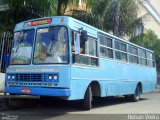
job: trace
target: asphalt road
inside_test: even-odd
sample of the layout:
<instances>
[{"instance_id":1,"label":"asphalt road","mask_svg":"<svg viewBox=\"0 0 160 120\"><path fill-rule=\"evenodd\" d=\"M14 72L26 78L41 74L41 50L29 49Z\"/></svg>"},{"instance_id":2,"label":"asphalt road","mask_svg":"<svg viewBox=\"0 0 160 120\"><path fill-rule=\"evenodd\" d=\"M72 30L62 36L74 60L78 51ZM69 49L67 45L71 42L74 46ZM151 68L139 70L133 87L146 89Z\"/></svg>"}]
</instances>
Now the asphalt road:
<instances>
[{"instance_id":1,"label":"asphalt road","mask_svg":"<svg viewBox=\"0 0 160 120\"><path fill-rule=\"evenodd\" d=\"M16 110L4 111L0 112L0 118L8 117L13 118L20 120L29 120L27 119L34 120L34 119L41 120L50 120L54 119L59 120L81 120L85 119L90 120L101 120L99 119L108 120L124 120L133 119L131 115L142 114L144 115L138 117L144 117L142 118L147 119L145 115L153 115L154 113L154 119L156 119L160 120L160 92L155 92L153 93L149 93L141 95L141 100L138 102L129 102L124 99L124 97L109 98L105 98L97 99L94 101L94 105L92 110L88 111L81 110L81 106L80 101L68 101L47 99L46 101L39 101L33 107L29 108L22 108L18 110Z\"/></svg>"}]
</instances>

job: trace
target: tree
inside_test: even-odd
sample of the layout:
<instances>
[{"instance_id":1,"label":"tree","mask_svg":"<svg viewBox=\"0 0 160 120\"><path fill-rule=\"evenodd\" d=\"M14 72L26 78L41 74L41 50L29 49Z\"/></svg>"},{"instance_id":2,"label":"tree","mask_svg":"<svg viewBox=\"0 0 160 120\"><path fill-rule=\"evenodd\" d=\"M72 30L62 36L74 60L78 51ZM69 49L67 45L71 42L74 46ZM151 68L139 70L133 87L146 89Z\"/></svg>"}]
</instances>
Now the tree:
<instances>
[{"instance_id":1,"label":"tree","mask_svg":"<svg viewBox=\"0 0 160 120\"><path fill-rule=\"evenodd\" d=\"M82 9L77 6L79 0L1 0L2 4L8 4L9 6L9 10L4 11L0 13L0 26L2 31L13 31L13 29L16 23L30 19L48 16L61 15L68 15L78 19L89 24L99 28L105 31L111 31L116 35L118 35L131 34L134 28L135 29L138 25L142 24L141 23L139 19L137 19L136 8L136 6L133 0L83 0L83 4L84 2L86 7Z\"/></svg>"},{"instance_id":2,"label":"tree","mask_svg":"<svg viewBox=\"0 0 160 120\"><path fill-rule=\"evenodd\" d=\"M1 31L13 31L15 24L25 20L37 18L55 14L55 10L56 8L55 4L57 4L57 1L55 0L1 0L0 4L3 5L8 5L10 9L3 11L0 12L0 21Z\"/></svg>"},{"instance_id":3,"label":"tree","mask_svg":"<svg viewBox=\"0 0 160 120\"><path fill-rule=\"evenodd\" d=\"M80 0L58 0L58 10L57 14L60 15L68 15L87 23L91 25L99 28L105 31L112 31L113 33L114 34L118 36L122 36L126 34L129 35L133 35L133 31L138 27L142 25L142 23L141 19L138 19L137 16L137 7L134 0L94 0L96 1L90 0L83 0L83 1L86 5L87 6L86 9L79 9L77 5L77 2ZM73 8L72 6L77 6Z\"/></svg>"},{"instance_id":4,"label":"tree","mask_svg":"<svg viewBox=\"0 0 160 120\"><path fill-rule=\"evenodd\" d=\"M92 14L91 10L93 6L94 0L82 0L84 1L80 0L56 0L58 1L57 8L57 15L65 15L70 16L77 19L89 24L94 26L97 27L98 27L97 20L97 18L93 15L95 14ZM83 7L82 8L80 4L82 4Z\"/></svg>"},{"instance_id":5,"label":"tree","mask_svg":"<svg viewBox=\"0 0 160 120\"><path fill-rule=\"evenodd\" d=\"M128 35L132 35L133 30L137 27L141 25L142 25L141 19L138 19L137 14L137 7L135 3L135 1L131 0L95 0L94 6L93 7L92 12L94 15L95 16L99 18L97 22L99 25L100 23L100 29L102 29L105 31L112 31L114 35L120 36L118 35L122 36L126 34Z\"/></svg>"},{"instance_id":6,"label":"tree","mask_svg":"<svg viewBox=\"0 0 160 120\"><path fill-rule=\"evenodd\" d=\"M144 33L138 36L134 37L133 37L129 40L134 43L149 49L153 50L155 53L156 62L157 66L157 70L160 71L160 39L158 39L158 36L151 30L150 30L146 33Z\"/></svg>"},{"instance_id":7,"label":"tree","mask_svg":"<svg viewBox=\"0 0 160 120\"><path fill-rule=\"evenodd\" d=\"M68 2L69 4L69 0L57 0L58 4L57 5L57 15L64 15L65 11L67 8Z\"/></svg>"},{"instance_id":8,"label":"tree","mask_svg":"<svg viewBox=\"0 0 160 120\"><path fill-rule=\"evenodd\" d=\"M112 15L114 15L113 18L113 34L117 35L118 37L119 35L119 31L118 33L119 29L118 30L119 26L120 14L120 7L121 5L119 0L112 0L112 10L114 14Z\"/></svg>"},{"instance_id":9,"label":"tree","mask_svg":"<svg viewBox=\"0 0 160 120\"><path fill-rule=\"evenodd\" d=\"M59 15L57 16L64 15L65 15L66 11L70 11L68 12L72 13L73 9L70 9L71 6L75 6L75 4L77 5L78 0L1 0L0 3L0 5L5 5L5 4L9 5L9 9L5 11L0 12L0 27L1 27L0 31L13 31L13 29L16 23L30 19L38 18L41 17ZM84 0L88 6L88 4L91 0Z\"/></svg>"}]
</instances>

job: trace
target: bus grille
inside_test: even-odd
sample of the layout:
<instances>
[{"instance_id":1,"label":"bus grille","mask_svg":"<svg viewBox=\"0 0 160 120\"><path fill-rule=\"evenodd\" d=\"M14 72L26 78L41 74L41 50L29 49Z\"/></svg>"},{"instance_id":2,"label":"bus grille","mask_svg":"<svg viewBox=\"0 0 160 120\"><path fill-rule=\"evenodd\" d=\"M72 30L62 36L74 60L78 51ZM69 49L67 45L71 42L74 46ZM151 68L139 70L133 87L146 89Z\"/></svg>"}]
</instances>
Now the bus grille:
<instances>
[{"instance_id":1,"label":"bus grille","mask_svg":"<svg viewBox=\"0 0 160 120\"><path fill-rule=\"evenodd\" d=\"M17 81L44 81L45 79L45 74L16 74L16 76L15 76Z\"/></svg>"}]
</instances>

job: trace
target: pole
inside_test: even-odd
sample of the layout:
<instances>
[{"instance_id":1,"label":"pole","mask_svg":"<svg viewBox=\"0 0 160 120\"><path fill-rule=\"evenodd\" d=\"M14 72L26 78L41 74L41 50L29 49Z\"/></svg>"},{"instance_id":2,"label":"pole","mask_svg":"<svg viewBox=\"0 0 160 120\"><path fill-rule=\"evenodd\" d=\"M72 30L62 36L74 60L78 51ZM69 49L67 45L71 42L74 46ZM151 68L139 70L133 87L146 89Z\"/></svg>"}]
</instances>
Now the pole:
<instances>
[{"instance_id":1,"label":"pole","mask_svg":"<svg viewBox=\"0 0 160 120\"><path fill-rule=\"evenodd\" d=\"M4 47L5 40L6 34L6 32L3 33L2 42L2 47L1 52L0 65L0 72L3 72L1 70L3 57Z\"/></svg>"}]
</instances>

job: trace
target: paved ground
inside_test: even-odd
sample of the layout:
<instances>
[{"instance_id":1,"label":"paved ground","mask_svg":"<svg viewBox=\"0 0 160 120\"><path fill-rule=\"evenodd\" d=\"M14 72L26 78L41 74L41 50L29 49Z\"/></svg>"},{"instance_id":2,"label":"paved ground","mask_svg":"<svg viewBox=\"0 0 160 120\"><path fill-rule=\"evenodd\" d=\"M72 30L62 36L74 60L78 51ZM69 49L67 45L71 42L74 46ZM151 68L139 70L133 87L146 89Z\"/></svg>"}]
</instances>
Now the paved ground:
<instances>
[{"instance_id":1,"label":"paved ground","mask_svg":"<svg viewBox=\"0 0 160 120\"><path fill-rule=\"evenodd\" d=\"M158 116L153 116L158 118L156 119L160 120L160 92L158 91L153 93L144 94L141 96L141 100L138 102L127 102L123 97L111 98L106 98L98 99L94 102L94 106L92 110L88 111L82 111L80 101L68 102L69 101L56 100L38 101L38 103L36 103L36 105L31 108L25 108L17 110L6 111L2 111L0 114L1 114L2 118L7 116L10 117L14 117L12 118L18 117L18 120L21 119L28 119L49 120L56 119L65 120L78 120L85 119L89 120L98 119L122 120L129 119L128 117L133 114L158 114Z\"/></svg>"}]
</instances>

